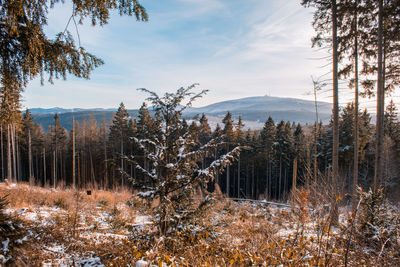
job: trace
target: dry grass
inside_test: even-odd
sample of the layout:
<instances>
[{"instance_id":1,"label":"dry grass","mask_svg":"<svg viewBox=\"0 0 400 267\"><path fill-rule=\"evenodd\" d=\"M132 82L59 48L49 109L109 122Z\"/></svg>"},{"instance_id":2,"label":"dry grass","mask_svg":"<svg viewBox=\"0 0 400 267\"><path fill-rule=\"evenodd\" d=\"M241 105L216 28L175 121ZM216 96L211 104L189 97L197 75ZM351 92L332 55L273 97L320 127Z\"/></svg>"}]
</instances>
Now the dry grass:
<instances>
[{"instance_id":1,"label":"dry grass","mask_svg":"<svg viewBox=\"0 0 400 267\"><path fill-rule=\"evenodd\" d=\"M74 205L74 194L77 190L68 189L60 190L51 188L33 187L25 183L19 183L19 185L0 183L0 195L8 195L7 200L13 208L32 208L36 206L56 206L61 205L64 209ZM130 200L132 194L128 191L113 192L101 190L92 190L90 196L84 191L79 191L82 196L82 204L92 206L101 203L112 206Z\"/></svg>"},{"instance_id":2,"label":"dry grass","mask_svg":"<svg viewBox=\"0 0 400 267\"><path fill-rule=\"evenodd\" d=\"M331 226L328 214L321 200L317 204L315 197L310 195L309 191L298 191L294 210L287 207L269 206L260 202L248 203L239 203L221 199L216 201L211 209L196 220L196 224L188 230L177 231L168 238L161 238L154 235L154 227L150 224L141 224L140 220L146 211L144 207L127 192L116 193L103 191L92 191L92 196L70 190L54 190L47 188L30 187L24 184L15 186L0 184L0 195L8 194L9 210L21 219L27 232L26 240L16 253L19 265L40 266L47 262L55 264L62 262L72 264L81 258L89 258L98 257L101 262L107 266L121 266L134 265L140 259L159 265L163 263L173 266L344 266L348 252L348 266L400 266L398 247L392 246L376 251L365 246L365 242L360 242L351 237L350 233L352 217L350 212L342 210L340 225L336 227Z\"/></svg>"}]
</instances>

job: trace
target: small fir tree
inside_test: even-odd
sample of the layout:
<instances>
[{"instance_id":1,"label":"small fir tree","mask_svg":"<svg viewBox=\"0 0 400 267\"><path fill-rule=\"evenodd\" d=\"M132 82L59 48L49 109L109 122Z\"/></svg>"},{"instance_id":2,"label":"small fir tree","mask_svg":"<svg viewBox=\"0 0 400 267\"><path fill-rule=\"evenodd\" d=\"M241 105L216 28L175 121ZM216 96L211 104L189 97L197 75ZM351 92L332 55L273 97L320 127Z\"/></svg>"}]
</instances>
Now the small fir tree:
<instances>
[{"instance_id":1,"label":"small fir tree","mask_svg":"<svg viewBox=\"0 0 400 267\"><path fill-rule=\"evenodd\" d=\"M141 160L135 156L125 157L134 165L138 172L143 174L142 178L131 179L134 187L142 191L137 194L141 198L150 201L157 199L159 204L154 209L154 217L160 236L166 236L190 224L184 223L198 217L199 213L209 204L212 198L208 197L194 204L193 195L198 186L204 186L214 179L215 175L228 165L238 156L240 148L236 148L202 168L200 162L205 155L221 144L218 139L213 139L203 145L199 144L194 133L188 129L183 133L184 124L181 118L183 110L190 106L194 100L204 95L207 91L202 91L198 93L193 93L194 85L184 88L180 88L174 93L167 93L162 97L146 89L139 89L150 94L148 100L153 106L157 117L162 122L160 135L149 135L143 138L134 138L135 143L144 152L144 156L149 163L147 169L140 164ZM181 104L186 98L189 98L187 103Z\"/></svg>"}]
</instances>

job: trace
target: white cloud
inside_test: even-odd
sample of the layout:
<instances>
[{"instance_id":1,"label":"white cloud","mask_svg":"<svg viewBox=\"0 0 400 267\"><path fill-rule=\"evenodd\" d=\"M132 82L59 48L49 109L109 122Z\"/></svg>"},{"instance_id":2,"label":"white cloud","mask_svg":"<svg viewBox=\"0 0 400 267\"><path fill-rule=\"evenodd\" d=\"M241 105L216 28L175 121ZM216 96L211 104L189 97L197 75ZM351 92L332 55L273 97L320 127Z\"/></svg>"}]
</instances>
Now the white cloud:
<instances>
[{"instance_id":1,"label":"white cloud","mask_svg":"<svg viewBox=\"0 0 400 267\"><path fill-rule=\"evenodd\" d=\"M297 0L284 1L278 0L261 1L257 0L238 1L200 0L178 0L152 4L148 9L151 20L147 23L137 23L133 19L114 15L106 27L79 26L81 41L93 52L105 60L107 64L94 72L90 81L71 79L42 87L36 82L29 86L25 94L26 105L30 107L43 106L88 107L116 107L122 100L130 108L137 108L146 96L139 93L134 89L144 87L161 93L199 82L202 88L211 89L210 93L195 105L203 105L222 100L250 96L270 94L280 96L304 97L304 93L311 90L310 74L317 76L327 71L317 68L323 63L307 59L322 55L310 49L310 39L313 34L310 11L301 7ZM57 32L64 28L70 13L68 5L62 5L62 9L57 9L51 17L51 31Z\"/></svg>"}]
</instances>

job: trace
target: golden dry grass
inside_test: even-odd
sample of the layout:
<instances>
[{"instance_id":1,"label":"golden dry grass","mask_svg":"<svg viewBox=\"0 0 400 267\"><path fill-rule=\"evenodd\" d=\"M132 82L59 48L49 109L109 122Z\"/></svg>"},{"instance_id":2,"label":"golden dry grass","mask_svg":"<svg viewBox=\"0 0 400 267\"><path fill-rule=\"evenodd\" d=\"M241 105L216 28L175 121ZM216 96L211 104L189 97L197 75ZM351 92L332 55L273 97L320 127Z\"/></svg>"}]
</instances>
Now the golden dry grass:
<instances>
[{"instance_id":1,"label":"golden dry grass","mask_svg":"<svg viewBox=\"0 0 400 267\"><path fill-rule=\"evenodd\" d=\"M42 266L43 262L69 261L87 257L99 257L105 266L135 266L135 262L140 259L157 265L162 263L173 266L343 266L348 251L348 266L400 266L398 246L385 247L381 251L374 251L364 246L365 242L359 242L353 238L349 245L349 229L347 222L350 218L350 213L343 213L342 224L335 228L331 226L321 203L310 205L308 191L299 191L294 210L284 207L273 207L260 203L239 203L224 199L217 200L212 207L196 221L196 226L188 230L178 231L167 238L161 238L154 235L154 227L150 224L135 229L138 218L150 211L133 198L129 191L113 192L92 190L92 195L88 196L85 191L55 190L48 188L31 187L25 184L14 186L0 184L0 195L8 195L9 210L23 220L24 227L29 233L26 240L15 252L16 261L19 265ZM145 238L139 239L140 234Z\"/></svg>"}]
</instances>

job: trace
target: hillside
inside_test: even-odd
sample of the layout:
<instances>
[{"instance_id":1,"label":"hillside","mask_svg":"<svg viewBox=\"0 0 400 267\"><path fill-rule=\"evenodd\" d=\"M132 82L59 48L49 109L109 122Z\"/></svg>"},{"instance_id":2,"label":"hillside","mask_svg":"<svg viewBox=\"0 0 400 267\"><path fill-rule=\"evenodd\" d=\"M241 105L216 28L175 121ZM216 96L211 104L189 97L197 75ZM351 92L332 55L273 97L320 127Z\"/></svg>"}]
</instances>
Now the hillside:
<instances>
[{"instance_id":1,"label":"hillside","mask_svg":"<svg viewBox=\"0 0 400 267\"><path fill-rule=\"evenodd\" d=\"M183 115L188 119L192 118L203 113L209 117L211 123L214 128L217 123L221 123L222 119L229 110L235 119L240 115L248 128L256 129L261 128L266 119L270 116L276 121L284 120L297 122L305 124L315 122L315 107L313 101L291 98L286 98L266 96L258 96L256 97L250 97L220 102L202 107L193 107L185 111ZM116 109L103 109L99 108L89 109L84 109L76 108L72 109L52 108L48 109L34 108L30 110L33 115L36 122L43 126L44 130L47 131L49 126L53 124L54 120L54 114L58 113L62 126L68 130L72 129L72 117L81 123L84 118L88 120L91 115L100 125L104 119L108 125L109 124ZM331 104L326 102L318 102L319 119L326 123L329 120L331 111ZM135 118L138 113L137 109L127 110L131 116Z\"/></svg>"}]
</instances>

